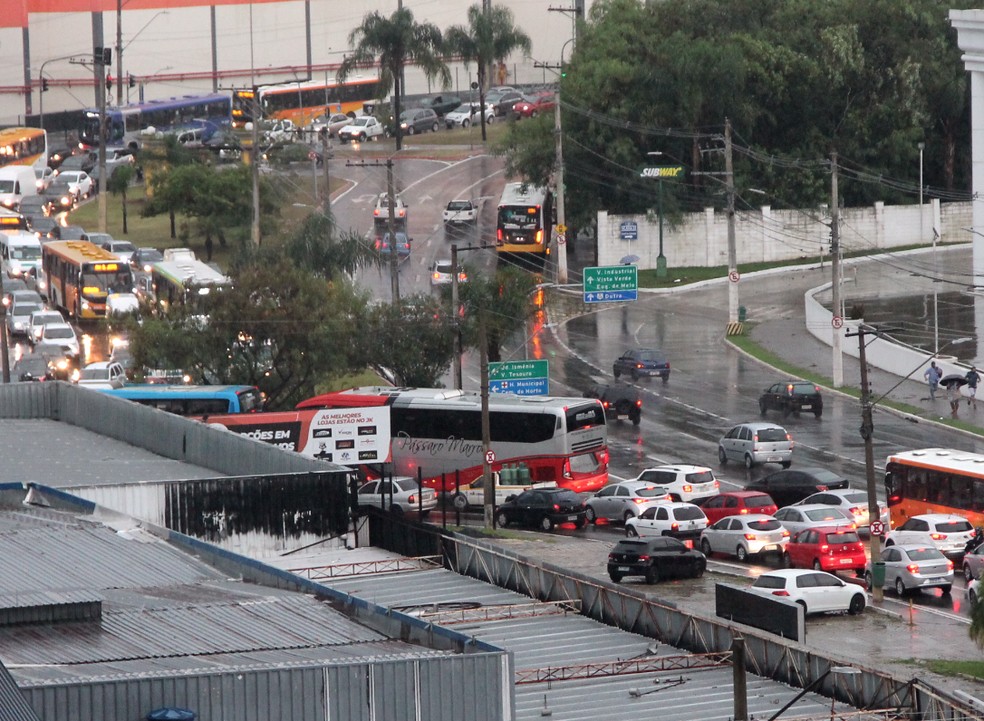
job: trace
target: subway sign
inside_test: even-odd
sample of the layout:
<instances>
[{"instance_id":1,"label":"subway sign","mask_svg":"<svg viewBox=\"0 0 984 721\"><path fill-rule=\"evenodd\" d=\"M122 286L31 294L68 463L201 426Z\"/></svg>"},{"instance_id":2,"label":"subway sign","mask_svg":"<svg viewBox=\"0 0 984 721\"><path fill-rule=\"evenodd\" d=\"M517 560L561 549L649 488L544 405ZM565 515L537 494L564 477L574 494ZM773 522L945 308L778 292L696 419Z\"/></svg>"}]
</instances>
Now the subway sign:
<instances>
[{"instance_id":1,"label":"subway sign","mask_svg":"<svg viewBox=\"0 0 984 721\"><path fill-rule=\"evenodd\" d=\"M645 168L640 172L640 177L646 178L665 179L682 177L685 170L683 166L654 166Z\"/></svg>"}]
</instances>

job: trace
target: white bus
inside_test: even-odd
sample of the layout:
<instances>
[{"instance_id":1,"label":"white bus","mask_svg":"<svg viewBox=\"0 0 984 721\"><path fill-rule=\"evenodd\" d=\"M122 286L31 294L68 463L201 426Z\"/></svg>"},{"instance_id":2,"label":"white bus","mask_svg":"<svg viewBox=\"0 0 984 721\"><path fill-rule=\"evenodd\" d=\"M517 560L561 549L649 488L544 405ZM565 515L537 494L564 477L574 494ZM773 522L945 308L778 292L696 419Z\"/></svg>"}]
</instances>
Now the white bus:
<instances>
[{"instance_id":1,"label":"white bus","mask_svg":"<svg viewBox=\"0 0 984 721\"><path fill-rule=\"evenodd\" d=\"M211 266L199 260L183 258L176 260L167 260L154 264L151 271L152 292L158 309L164 313L176 305L187 305L195 313L204 313L209 294L231 286L231 279Z\"/></svg>"}]
</instances>

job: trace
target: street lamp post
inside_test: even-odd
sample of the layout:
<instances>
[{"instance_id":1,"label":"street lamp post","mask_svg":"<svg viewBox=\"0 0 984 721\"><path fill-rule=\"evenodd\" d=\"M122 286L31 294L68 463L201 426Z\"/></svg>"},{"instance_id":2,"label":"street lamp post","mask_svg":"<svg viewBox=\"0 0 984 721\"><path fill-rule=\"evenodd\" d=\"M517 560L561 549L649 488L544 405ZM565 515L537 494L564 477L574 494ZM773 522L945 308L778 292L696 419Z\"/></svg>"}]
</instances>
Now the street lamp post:
<instances>
[{"instance_id":1,"label":"street lamp post","mask_svg":"<svg viewBox=\"0 0 984 721\"><path fill-rule=\"evenodd\" d=\"M937 239L935 231L933 237L933 255L934 277L933 306L934 321L933 325L934 337L934 353L939 354L939 344L938 295L935 279L939 277L937 259ZM925 143L921 142L917 145L919 152L919 206L920 228L920 243L925 236L924 227L924 155Z\"/></svg>"},{"instance_id":2,"label":"street lamp post","mask_svg":"<svg viewBox=\"0 0 984 721\"><path fill-rule=\"evenodd\" d=\"M668 177L673 178L680 177L685 170L681 164L676 166L651 166L643 169L640 177L657 179L658 183L657 211L659 216L658 235L659 247L657 261L657 278L665 278L667 274L667 262L664 254L663 211L663 179ZM651 157L659 157L665 154L660 151L651 151L646 154Z\"/></svg>"}]
</instances>

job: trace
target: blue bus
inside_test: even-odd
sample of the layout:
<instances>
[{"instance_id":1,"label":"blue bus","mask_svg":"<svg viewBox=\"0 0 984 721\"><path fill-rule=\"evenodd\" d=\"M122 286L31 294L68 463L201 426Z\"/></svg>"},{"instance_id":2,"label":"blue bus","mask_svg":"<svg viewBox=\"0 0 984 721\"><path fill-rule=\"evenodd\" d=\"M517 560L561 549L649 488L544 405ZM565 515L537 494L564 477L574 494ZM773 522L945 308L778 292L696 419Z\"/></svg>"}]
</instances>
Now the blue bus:
<instances>
[{"instance_id":1,"label":"blue bus","mask_svg":"<svg viewBox=\"0 0 984 721\"><path fill-rule=\"evenodd\" d=\"M232 125L232 99L230 95L216 94L206 94L154 100L106 109L106 127L107 147L125 147L135 150L139 149L142 136L152 128L159 133L169 133L199 128L203 129L202 139L206 140L219 129L229 129ZM89 108L84 111L82 126L79 131L80 145L84 148L98 148L100 135L100 118L98 109Z\"/></svg>"},{"instance_id":2,"label":"blue bus","mask_svg":"<svg viewBox=\"0 0 984 721\"><path fill-rule=\"evenodd\" d=\"M216 414L233 414L263 411L263 399L258 387L246 385L186 385L134 384L113 389L100 389L104 393L132 401L178 415L199 417Z\"/></svg>"}]
</instances>

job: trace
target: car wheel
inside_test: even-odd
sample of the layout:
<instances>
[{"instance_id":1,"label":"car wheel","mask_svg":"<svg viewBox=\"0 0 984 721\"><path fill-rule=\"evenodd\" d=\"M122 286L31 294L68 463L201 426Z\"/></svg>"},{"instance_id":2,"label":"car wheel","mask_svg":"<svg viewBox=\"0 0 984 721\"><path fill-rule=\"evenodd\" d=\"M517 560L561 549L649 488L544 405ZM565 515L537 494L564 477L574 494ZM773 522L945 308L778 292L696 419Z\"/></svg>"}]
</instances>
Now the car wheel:
<instances>
[{"instance_id":1,"label":"car wheel","mask_svg":"<svg viewBox=\"0 0 984 721\"><path fill-rule=\"evenodd\" d=\"M407 135L411 136L415 134L415 129L412 125L407 128Z\"/></svg>"},{"instance_id":2,"label":"car wheel","mask_svg":"<svg viewBox=\"0 0 984 721\"><path fill-rule=\"evenodd\" d=\"M791 465L791 461L785 461L780 464L783 469L788 469Z\"/></svg>"},{"instance_id":3,"label":"car wheel","mask_svg":"<svg viewBox=\"0 0 984 721\"><path fill-rule=\"evenodd\" d=\"M596 523L597 519L597 515L595 511L592 506L587 506L585 512L586 521L592 524Z\"/></svg>"},{"instance_id":4,"label":"car wheel","mask_svg":"<svg viewBox=\"0 0 984 721\"><path fill-rule=\"evenodd\" d=\"M662 376L662 380L663 384L667 384L669 379L669 374L667 373Z\"/></svg>"},{"instance_id":5,"label":"car wheel","mask_svg":"<svg viewBox=\"0 0 984 721\"><path fill-rule=\"evenodd\" d=\"M781 409L781 413L783 418L785 418L789 416L791 412L791 408L788 404L784 404Z\"/></svg>"},{"instance_id":6,"label":"car wheel","mask_svg":"<svg viewBox=\"0 0 984 721\"><path fill-rule=\"evenodd\" d=\"M435 121L431 127L431 131L436 133L438 131L439 127L437 121L436 123Z\"/></svg>"},{"instance_id":7,"label":"car wheel","mask_svg":"<svg viewBox=\"0 0 984 721\"><path fill-rule=\"evenodd\" d=\"M963 566L963 574L965 579L968 584L973 580L973 575L970 568L968 564L965 563Z\"/></svg>"},{"instance_id":8,"label":"car wheel","mask_svg":"<svg viewBox=\"0 0 984 721\"><path fill-rule=\"evenodd\" d=\"M952 589L952 585L945 585L940 587L943 595L950 595Z\"/></svg>"},{"instance_id":9,"label":"car wheel","mask_svg":"<svg viewBox=\"0 0 984 721\"><path fill-rule=\"evenodd\" d=\"M765 402L761 401L759 402L760 414L763 417L767 415L767 407Z\"/></svg>"},{"instance_id":10,"label":"car wheel","mask_svg":"<svg viewBox=\"0 0 984 721\"><path fill-rule=\"evenodd\" d=\"M394 503L390 508L391 513L395 516L400 516L404 515L404 509L400 506Z\"/></svg>"},{"instance_id":11,"label":"car wheel","mask_svg":"<svg viewBox=\"0 0 984 721\"><path fill-rule=\"evenodd\" d=\"M720 465L726 465L728 460L727 455L723 447L719 447L718 452L718 459Z\"/></svg>"},{"instance_id":12,"label":"car wheel","mask_svg":"<svg viewBox=\"0 0 984 721\"><path fill-rule=\"evenodd\" d=\"M863 594L856 594L851 600L849 605L848 612L851 615L859 615L864 611L866 604L865 598Z\"/></svg>"},{"instance_id":13,"label":"car wheel","mask_svg":"<svg viewBox=\"0 0 984 721\"><path fill-rule=\"evenodd\" d=\"M530 116L530 118L534 118L538 115L537 111L531 111Z\"/></svg>"},{"instance_id":14,"label":"car wheel","mask_svg":"<svg viewBox=\"0 0 984 721\"><path fill-rule=\"evenodd\" d=\"M551 531L554 527L554 523L552 519L548 516L543 516L540 521L539 525L542 531Z\"/></svg>"},{"instance_id":15,"label":"car wheel","mask_svg":"<svg viewBox=\"0 0 984 721\"><path fill-rule=\"evenodd\" d=\"M613 374L614 378L618 379L621 375L621 371L617 368L613 368Z\"/></svg>"},{"instance_id":16,"label":"car wheel","mask_svg":"<svg viewBox=\"0 0 984 721\"><path fill-rule=\"evenodd\" d=\"M701 540L700 545L700 549L702 553L706 556L710 556L712 552L711 545L706 538Z\"/></svg>"},{"instance_id":17,"label":"car wheel","mask_svg":"<svg viewBox=\"0 0 984 721\"><path fill-rule=\"evenodd\" d=\"M468 504L466 496L461 493L459 493L454 496L452 503L455 510L463 512L467 510Z\"/></svg>"},{"instance_id":18,"label":"car wheel","mask_svg":"<svg viewBox=\"0 0 984 721\"><path fill-rule=\"evenodd\" d=\"M645 579L647 584L653 584L658 582L660 577L659 571L656 566L650 566L647 570L645 575Z\"/></svg>"},{"instance_id":19,"label":"car wheel","mask_svg":"<svg viewBox=\"0 0 984 721\"><path fill-rule=\"evenodd\" d=\"M898 596L903 596L906 594L906 589L904 584L901 578L897 578L895 582L895 590Z\"/></svg>"},{"instance_id":20,"label":"car wheel","mask_svg":"<svg viewBox=\"0 0 984 721\"><path fill-rule=\"evenodd\" d=\"M626 536L632 538L639 537L639 534L635 527L630 525L626 527Z\"/></svg>"},{"instance_id":21,"label":"car wheel","mask_svg":"<svg viewBox=\"0 0 984 721\"><path fill-rule=\"evenodd\" d=\"M968 592L968 600L971 607L975 606L977 604L978 600L976 592L973 589Z\"/></svg>"},{"instance_id":22,"label":"car wheel","mask_svg":"<svg viewBox=\"0 0 984 721\"><path fill-rule=\"evenodd\" d=\"M785 568L792 568L793 566L791 558L788 553L784 552L781 559L782 561L782 566Z\"/></svg>"},{"instance_id":23,"label":"car wheel","mask_svg":"<svg viewBox=\"0 0 984 721\"><path fill-rule=\"evenodd\" d=\"M424 520L428 518L431 512L431 509L427 509L420 512L419 516L421 520Z\"/></svg>"},{"instance_id":24,"label":"car wheel","mask_svg":"<svg viewBox=\"0 0 984 721\"><path fill-rule=\"evenodd\" d=\"M821 418L822 414L822 409L818 409L813 411L816 418Z\"/></svg>"},{"instance_id":25,"label":"car wheel","mask_svg":"<svg viewBox=\"0 0 984 721\"><path fill-rule=\"evenodd\" d=\"M360 133L359 138L360 142L365 142L367 137L365 133Z\"/></svg>"},{"instance_id":26,"label":"car wheel","mask_svg":"<svg viewBox=\"0 0 984 721\"><path fill-rule=\"evenodd\" d=\"M706 569L706 561L701 560L696 564L693 575L694 578L700 578L703 576Z\"/></svg>"},{"instance_id":27,"label":"car wheel","mask_svg":"<svg viewBox=\"0 0 984 721\"><path fill-rule=\"evenodd\" d=\"M491 124L495 121L495 116L493 115L489 115L486 121L486 124Z\"/></svg>"},{"instance_id":28,"label":"car wheel","mask_svg":"<svg viewBox=\"0 0 984 721\"><path fill-rule=\"evenodd\" d=\"M747 561L749 555L747 550L744 546L740 545L736 547L736 556L739 561L743 562Z\"/></svg>"},{"instance_id":29,"label":"car wheel","mask_svg":"<svg viewBox=\"0 0 984 721\"><path fill-rule=\"evenodd\" d=\"M581 517L574 521L574 525L576 529L581 529L585 526L587 521L585 517Z\"/></svg>"},{"instance_id":30,"label":"car wheel","mask_svg":"<svg viewBox=\"0 0 984 721\"><path fill-rule=\"evenodd\" d=\"M461 124L462 128L467 128L470 126L470 122L468 119L464 119Z\"/></svg>"},{"instance_id":31,"label":"car wheel","mask_svg":"<svg viewBox=\"0 0 984 721\"><path fill-rule=\"evenodd\" d=\"M639 426L641 422L641 410L637 408L630 412L629 416L630 420L634 426Z\"/></svg>"},{"instance_id":32,"label":"car wheel","mask_svg":"<svg viewBox=\"0 0 984 721\"><path fill-rule=\"evenodd\" d=\"M823 569L819 559L814 559L813 564L813 569L817 571L822 571Z\"/></svg>"},{"instance_id":33,"label":"car wheel","mask_svg":"<svg viewBox=\"0 0 984 721\"><path fill-rule=\"evenodd\" d=\"M499 512L496 516L496 525L500 528L504 528L508 526L508 518L505 513Z\"/></svg>"},{"instance_id":34,"label":"car wheel","mask_svg":"<svg viewBox=\"0 0 984 721\"><path fill-rule=\"evenodd\" d=\"M623 523L628 523L628 521L634 517L635 517L635 515L631 510L627 510L623 515Z\"/></svg>"},{"instance_id":35,"label":"car wheel","mask_svg":"<svg viewBox=\"0 0 984 721\"><path fill-rule=\"evenodd\" d=\"M873 577L871 572L865 572L864 577L865 586L868 591L873 591Z\"/></svg>"},{"instance_id":36,"label":"car wheel","mask_svg":"<svg viewBox=\"0 0 984 721\"><path fill-rule=\"evenodd\" d=\"M610 572L609 575L610 579L615 583L619 583L622 579L622 575L616 572Z\"/></svg>"},{"instance_id":37,"label":"car wheel","mask_svg":"<svg viewBox=\"0 0 984 721\"><path fill-rule=\"evenodd\" d=\"M634 368L631 372L631 377L633 381L638 381L639 377L638 373Z\"/></svg>"},{"instance_id":38,"label":"car wheel","mask_svg":"<svg viewBox=\"0 0 984 721\"><path fill-rule=\"evenodd\" d=\"M744 458L745 469L750 469L753 467L754 463L752 456L750 454L746 454Z\"/></svg>"}]
</instances>

